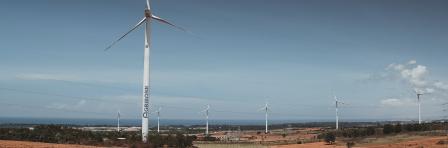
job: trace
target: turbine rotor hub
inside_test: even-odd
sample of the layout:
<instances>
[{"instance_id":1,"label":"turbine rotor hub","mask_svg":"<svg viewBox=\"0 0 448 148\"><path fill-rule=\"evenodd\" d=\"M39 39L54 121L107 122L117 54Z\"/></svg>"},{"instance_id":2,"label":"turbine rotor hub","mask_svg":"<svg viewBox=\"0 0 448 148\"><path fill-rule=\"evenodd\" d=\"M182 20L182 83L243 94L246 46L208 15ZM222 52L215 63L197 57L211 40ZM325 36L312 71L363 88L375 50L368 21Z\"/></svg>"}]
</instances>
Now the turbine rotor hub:
<instances>
[{"instance_id":1,"label":"turbine rotor hub","mask_svg":"<svg viewBox=\"0 0 448 148\"><path fill-rule=\"evenodd\" d=\"M151 11L149 9L145 9L145 17L147 18L151 18Z\"/></svg>"}]
</instances>

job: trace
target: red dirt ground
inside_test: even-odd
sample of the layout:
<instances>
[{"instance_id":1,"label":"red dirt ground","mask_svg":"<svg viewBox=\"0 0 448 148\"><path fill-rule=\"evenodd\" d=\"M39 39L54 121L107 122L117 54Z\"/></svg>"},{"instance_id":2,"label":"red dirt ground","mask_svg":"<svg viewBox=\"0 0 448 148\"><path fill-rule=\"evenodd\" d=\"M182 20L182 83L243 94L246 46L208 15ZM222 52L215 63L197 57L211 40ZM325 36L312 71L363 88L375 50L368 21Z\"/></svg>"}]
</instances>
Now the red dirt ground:
<instances>
[{"instance_id":1,"label":"red dirt ground","mask_svg":"<svg viewBox=\"0 0 448 148\"><path fill-rule=\"evenodd\" d=\"M383 144L375 145L375 144L364 146L356 146L356 145L353 147L372 148L418 148L422 147L427 148L444 148L448 147L448 145L441 145L437 144L438 141L447 139L447 137L428 137L424 138L413 140L396 143L390 144ZM327 145L323 142L318 142L316 143L299 144L283 145L275 146L271 146L271 148L344 148L347 146L335 145Z\"/></svg>"}]
</instances>

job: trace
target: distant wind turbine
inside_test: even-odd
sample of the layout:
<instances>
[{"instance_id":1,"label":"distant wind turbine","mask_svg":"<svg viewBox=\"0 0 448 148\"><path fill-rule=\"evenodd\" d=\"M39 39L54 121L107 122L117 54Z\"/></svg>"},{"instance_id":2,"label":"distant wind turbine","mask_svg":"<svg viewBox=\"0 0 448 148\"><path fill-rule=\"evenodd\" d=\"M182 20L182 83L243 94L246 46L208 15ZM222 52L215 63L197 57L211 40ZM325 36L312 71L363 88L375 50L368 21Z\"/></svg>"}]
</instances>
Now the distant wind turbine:
<instances>
[{"instance_id":1,"label":"distant wind turbine","mask_svg":"<svg viewBox=\"0 0 448 148\"><path fill-rule=\"evenodd\" d=\"M205 112L206 122L206 130L205 134L206 136L209 135L209 125L208 127L209 123L209 113L210 105L207 105L206 109L201 112Z\"/></svg>"},{"instance_id":2,"label":"distant wind turbine","mask_svg":"<svg viewBox=\"0 0 448 148\"><path fill-rule=\"evenodd\" d=\"M422 121L421 118L421 101L420 96L424 94L419 93L415 94L417 95L418 107L418 121L420 125Z\"/></svg>"},{"instance_id":3,"label":"distant wind turbine","mask_svg":"<svg viewBox=\"0 0 448 148\"><path fill-rule=\"evenodd\" d=\"M156 111L157 115L157 131L159 134L160 130L160 112L162 108L160 106L159 109Z\"/></svg>"},{"instance_id":4,"label":"distant wind turbine","mask_svg":"<svg viewBox=\"0 0 448 148\"><path fill-rule=\"evenodd\" d=\"M118 110L117 115L117 132L120 132L120 110Z\"/></svg>"},{"instance_id":5,"label":"distant wind turbine","mask_svg":"<svg viewBox=\"0 0 448 148\"><path fill-rule=\"evenodd\" d=\"M336 130L340 129L339 128L339 114L338 107L339 109L339 104L346 104L343 102L339 101L337 97L335 96L334 95L335 105L335 109L336 123Z\"/></svg>"},{"instance_id":6,"label":"distant wind turbine","mask_svg":"<svg viewBox=\"0 0 448 148\"><path fill-rule=\"evenodd\" d=\"M142 115L141 113L142 121L142 140L145 144L148 140L149 121L150 93L150 42L150 37L151 29L150 31L151 22L153 19L160 22L174 27L183 31L185 31L184 29L173 24L157 16L153 15L150 8L150 4L149 0L146 0L146 8L144 12L145 17L135 25L132 29L127 32L122 36L113 42L106 49L105 47L105 51L111 48L112 47L130 33L143 24L145 24L145 36L144 59L144 63L143 84L142 107Z\"/></svg>"},{"instance_id":7,"label":"distant wind turbine","mask_svg":"<svg viewBox=\"0 0 448 148\"><path fill-rule=\"evenodd\" d=\"M270 110L267 102L266 102L264 107L259 109L259 111L260 111L264 110L265 112L265 134L269 133L268 132L268 113Z\"/></svg>"}]
</instances>

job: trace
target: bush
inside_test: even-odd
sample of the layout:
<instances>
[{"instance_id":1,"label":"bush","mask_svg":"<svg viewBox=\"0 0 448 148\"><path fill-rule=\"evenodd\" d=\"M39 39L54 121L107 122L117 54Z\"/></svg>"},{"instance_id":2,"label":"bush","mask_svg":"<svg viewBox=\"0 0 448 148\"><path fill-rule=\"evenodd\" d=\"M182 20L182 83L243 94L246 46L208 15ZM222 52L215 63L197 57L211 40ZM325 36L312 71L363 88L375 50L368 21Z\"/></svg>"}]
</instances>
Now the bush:
<instances>
[{"instance_id":1,"label":"bush","mask_svg":"<svg viewBox=\"0 0 448 148\"><path fill-rule=\"evenodd\" d=\"M441 140L436 143L436 144L440 145L444 145L448 144L448 141L446 140Z\"/></svg>"},{"instance_id":2,"label":"bush","mask_svg":"<svg viewBox=\"0 0 448 148\"><path fill-rule=\"evenodd\" d=\"M351 141L346 143L347 148L352 148L355 144L355 143Z\"/></svg>"},{"instance_id":3,"label":"bush","mask_svg":"<svg viewBox=\"0 0 448 148\"><path fill-rule=\"evenodd\" d=\"M376 134L375 133L375 127L367 127L366 132L366 133L368 136Z\"/></svg>"},{"instance_id":4,"label":"bush","mask_svg":"<svg viewBox=\"0 0 448 148\"><path fill-rule=\"evenodd\" d=\"M395 125L394 133L395 132L396 133L400 133L402 131L402 127L401 124L399 124Z\"/></svg>"},{"instance_id":5,"label":"bush","mask_svg":"<svg viewBox=\"0 0 448 148\"><path fill-rule=\"evenodd\" d=\"M394 132L395 130L394 126L390 124L386 124L385 126L384 124L383 130L383 134L389 134Z\"/></svg>"},{"instance_id":6,"label":"bush","mask_svg":"<svg viewBox=\"0 0 448 148\"><path fill-rule=\"evenodd\" d=\"M324 139L325 142L329 144L333 144L335 142L336 138L334 134L332 133L326 133Z\"/></svg>"}]
</instances>

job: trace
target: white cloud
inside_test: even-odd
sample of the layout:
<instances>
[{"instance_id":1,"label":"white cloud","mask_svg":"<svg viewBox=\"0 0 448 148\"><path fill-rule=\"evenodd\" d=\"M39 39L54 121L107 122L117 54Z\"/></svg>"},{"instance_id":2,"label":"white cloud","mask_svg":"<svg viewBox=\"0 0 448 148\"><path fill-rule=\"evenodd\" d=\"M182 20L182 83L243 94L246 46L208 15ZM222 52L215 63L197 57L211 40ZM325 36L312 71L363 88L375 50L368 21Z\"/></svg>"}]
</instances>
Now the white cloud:
<instances>
[{"instance_id":1,"label":"white cloud","mask_svg":"<svg viewBox=\"0 0 448 148\"><path fill-rule=\"evenodd\" d=\"M410 60L408 63L410 65L418 63L415 61L417 60Z\"/></svg>"},{"instance_id":2,"label":"white cloud","mask_svg":"<svg viewBox=\"0 0 448 148\"><path fill-rule=\"evenodd\" d=\"M434 93L436 91L432 88L426 88L425 91L427 93Z\"/></svg>"},{"instance_id":3,"label":"white cloud","mask_svg":"<svg viewBox=\"0 0 448 148\"><path fill-rule=\"evenodd\" d=\"M63 103L53 103L45 107L52 109L60 109L71 110L78 109L84 107L84 105L88 102L85 100L81 100L79 101L75 104L74 105Z\"/></svg>"},{"instance_id":4,"label":"white cloud","mask_svg":"<svg viewBox=\"0 0 448 148\"><path fill-rule=\"evenodd\" d=\"M20 74L16 75L17 80L18 79L25 80L59 80L72 81L76 81L80 79L75 76L69 75L50 74L48 74L34 73L31 73L27 74Z\"/></svg>"},{"instance_id":5,"label":"white cloud","mask_svg":"<svg viewBox=\"0 0 448 148\"><path fill-rule=\"evenodd\" d=\"M85 100L80 100L75 106L75 108L78 108L84 106L84 103L85 105L87 101Z\"/></svg>"},{"instance_id":6,"label":"white cloud","mask_svg":"<svg viewBox=\"0 0 448 148\"><path fill-rule=\"evenodd\" d=\"M418 65L419 66L409 69L402 69L400 73L403 78L409 80L410 83L414 86L419 87L423 87L426 85L426 81L424 79L425 76L428 72L426 68L426 66Z\"/></svg>"},{"instance_id":7,"label":"white cloud","mask_svg":"<svg viewBox=\"0 0 448 148\"><path fill-rule=\"evenodd\" d=\"M432 93L435 91L427 80L427 76L429 72L426 66L422 65L415 65L418 63L414 60L410 60L412 61L407 62L407 64L391 64L385 69L390 71L397 72L399 78L404 80L408 83L413 87L414 91L421 93Z\"/></svg>"},{"instance_id":8,"label":"white cloud","mask_svg":"<svg viewBox=\"0 0 448 148\"><path fill-rule=\"evenodd\" d=\"M385 100L381 100L381 104L387 106L401 106L403 103L402 104L401 100L397 99L383 99Z\"/></svg>"},{"instance_id":9,"label":"white cloud","mask_svg":"<svg viewBox=\"0 0 448 148\"><path fill-rule=\"evenodd\" d=\"M108 96L100 97L105 100L121 101L125 102L140 101L141 97L142 96L134 95L119 95L115 96Z\"/></svg>"},{"instance_id":10,"label":"white cloud","mask_svg":"<svg viewBox=\"0 0 448 148\"><path fill-rule=\"evenodd\" d=\"M385 69L390 70L391 69L395 70L400 71L404 69L404 65L400 64L391 64Z\"/></svg>"},{"instance_id":11,"label":"white cloud","mask_svg":"<svg viewBox=\"0 0 448 148\"><path fill-rule=\"evenodd\" d=\"M435 87L441 89L448 90L448 84L438 81L439 82L435 82L434 85Z\"/></svg>"},{"instance_id":12,"label":"white cloud","mask_svg":"<svg viewBox=\"0 0 448 148\"><path fill-rule=\"evenodd\" d=\"M415 92L425 94L432 94L435 96L446 95L447 93L448 87L448 83L446 83L439 81L435 81L430 79L429 74L430 73L427 66L419 64L414 60L412 60L404 64L390 64L386 67L386 71L388 71L388 76L389 74L390 78L403 80L405 82L412 88Z\"/></svg>"},{"instance_id":13,"label":"white cloud","mask_svg":"<svg viewBox=\"0 0 448 148\"><path fill-rule=\"evenodd\" d=\"M63 103L53 103L49 105L48 104L47 108L56 109L66 109L68 105Z\"/></svg>"},{"instance_id":14,"label":"white cloud","mask_svg":"<svg viewBox=\"0 0 448 148\"><path fill-rule=\"evenodd\" d=\"M391 98L389 99L384 99L380 101L381 105L384 106L398 107L405 106L411 106L415 105L415 101L412 101L412 99L399 99Z\"/></svg>"}]
</instances>

